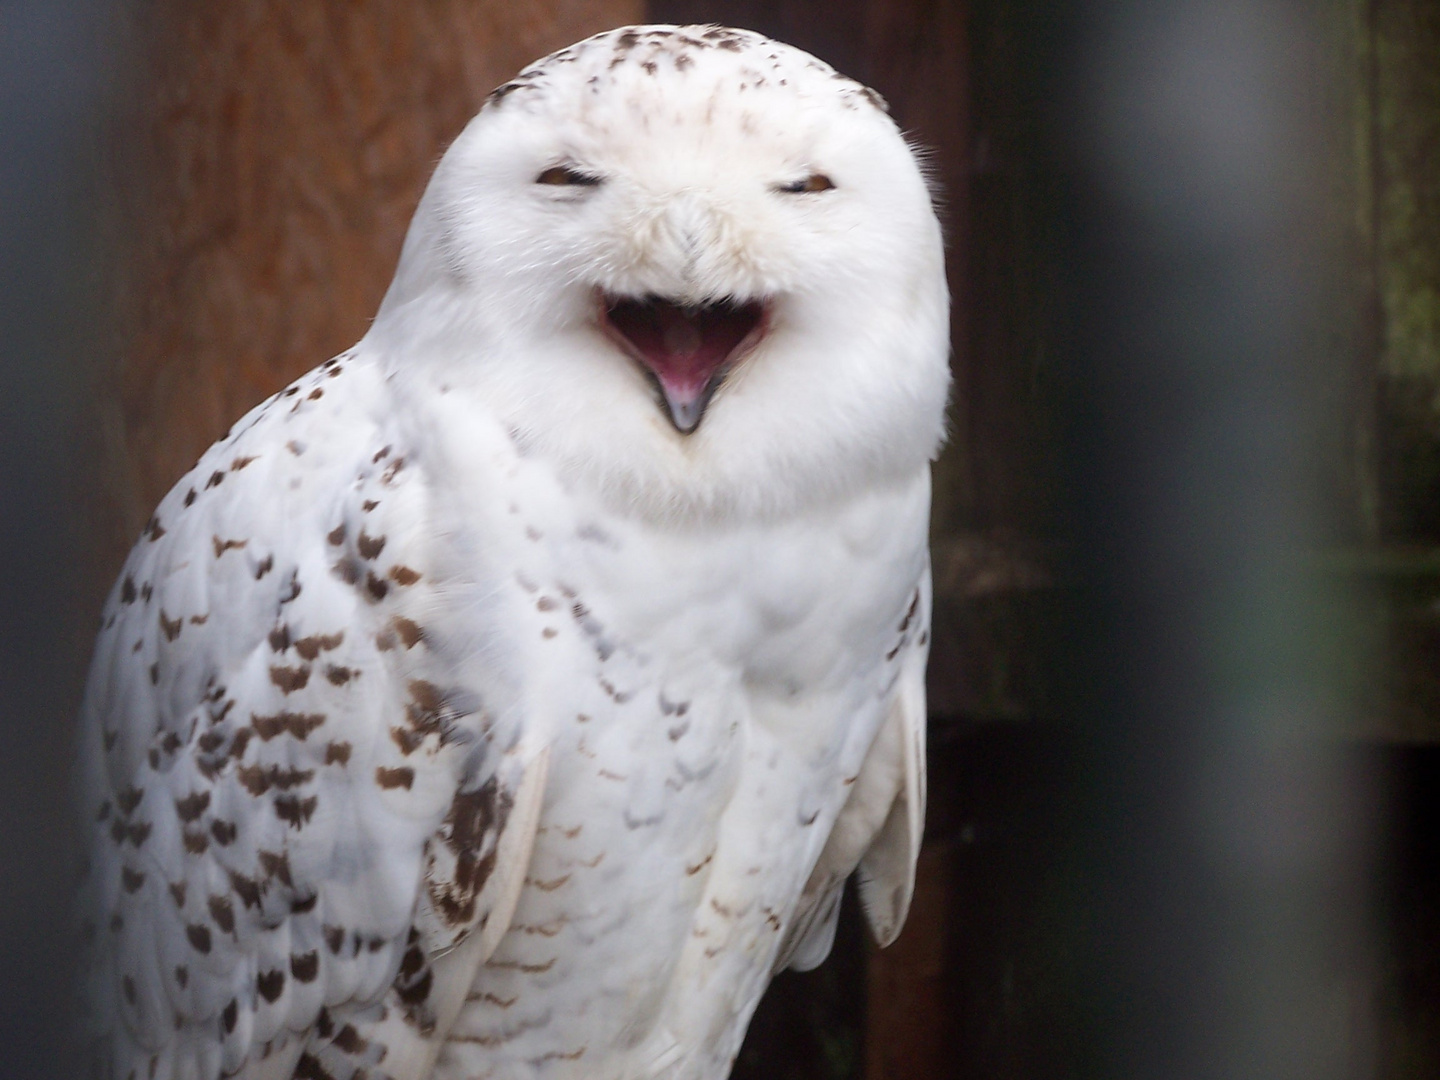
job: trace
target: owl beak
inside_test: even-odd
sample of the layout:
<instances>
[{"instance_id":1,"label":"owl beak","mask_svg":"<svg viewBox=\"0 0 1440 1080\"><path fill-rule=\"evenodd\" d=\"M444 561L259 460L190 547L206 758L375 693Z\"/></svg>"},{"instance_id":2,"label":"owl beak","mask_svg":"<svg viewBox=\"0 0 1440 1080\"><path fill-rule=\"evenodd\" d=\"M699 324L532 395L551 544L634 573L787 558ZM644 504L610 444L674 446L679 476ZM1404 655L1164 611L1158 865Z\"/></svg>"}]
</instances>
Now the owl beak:
<instances>
[{"instance_id":1,"label":"owl beak","mask_svg":"<svg viewBox=\"0 0 1440 1080\"><path fill-rule=\"evenodd\" d=\"M603 303L603 323L608 334L638 361L657 386L668 418L679 433L688 435L698 427L715 392L738 361L751 349L765 330L765 305L759 301L739 302L727 299L704 305L683 305L654 296L639 298L606 298Z\"/></svg>"}]
</instances>

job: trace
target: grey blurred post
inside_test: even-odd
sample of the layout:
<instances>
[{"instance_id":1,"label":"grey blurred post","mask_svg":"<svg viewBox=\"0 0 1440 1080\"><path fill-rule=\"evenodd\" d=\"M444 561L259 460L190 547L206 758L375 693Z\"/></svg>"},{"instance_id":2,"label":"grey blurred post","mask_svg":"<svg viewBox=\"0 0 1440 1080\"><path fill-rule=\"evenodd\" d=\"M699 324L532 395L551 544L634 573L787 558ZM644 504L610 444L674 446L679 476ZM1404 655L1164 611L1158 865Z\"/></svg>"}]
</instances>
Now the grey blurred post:
<instances>
[{"instance_id":1,"label":"grey blurred post","mask_svg":"<svg viewBox=\"0 0 1440 1080\"><path fill-rule=\"evenodd\" d=\"M1335 250L1325 228L1327 58L1318 10L1273 0L1168 0L1075 5L1058 87L1054 142L1072 166L1069 320L1070 433L1066 449L1068 527L1079 599L1073 610L1069 713L1085 746L1079 837L1083 883L1071 900L1086 1077L1311 1080L1372 1075L1374 1056L1367 998L1341 973L1363 970L1370 945L1363 886L1373 792L1348 784L1338 749L1348 707L1327 651L1346 638L1346 609L1308 570L1327 535L1318 482L1339 417L1328 411L1347 372L1325 346L1327 280Z\"/></svg>"},{"instance_id":2,"label":"grey blurred post","mask_svg":"<svg viewBox=\"0 0 1440 1080\"><path fill-rule=\"evenodd\" d=\"M85 416L93 360L103 340L99 297L102 285L96 189L100 103L109 82L109 51L104 37L105 7L89 0L8 0L0 9L0 463L0 820L0 1077L66 1076L60 1057L70 1027L70 889L75 876L68 800L73 718L93 629L93 572L86 564L87 477L93 476Z\"/></svg>"}]
</instances>

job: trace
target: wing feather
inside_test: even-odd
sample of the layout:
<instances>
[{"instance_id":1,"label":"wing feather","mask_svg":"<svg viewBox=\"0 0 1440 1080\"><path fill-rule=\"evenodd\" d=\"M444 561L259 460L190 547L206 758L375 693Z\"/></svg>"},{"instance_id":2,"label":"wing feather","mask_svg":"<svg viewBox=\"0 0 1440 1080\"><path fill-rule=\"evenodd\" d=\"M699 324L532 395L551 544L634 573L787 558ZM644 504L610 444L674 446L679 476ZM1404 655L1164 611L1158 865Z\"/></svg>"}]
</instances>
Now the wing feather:
<instances>
[{"instance_id":1,"label":"wing feather","mask_svg":"<svg viewBox=\"0 0 1440 1080\"><path fill-rule=\"evenodd\" d=\"M861 902L874 937L883 948L899 935L908 911L923 828L925 801L925 673L930 623L930 573L927 565L898 631L900 639L892 654L895 670L890 707L802 893L774 964L774 969L810 970L825 960L833 943L844 881L854 872L857 876Z\"/></svg>"},{"instance_id":2,"label":"wing feather","mask_svg":"<svg viewBox=\"0 0 1440 1080\"><path fill-rule=\"evenodd\" d=\"M384 381L370 364L347 353L250 413L161 503L108 600L82 711L81 803L92 842L83 898L89 947L90 1034L104 1076L207 1079L236 1074L251 1080L303 1075L327 1054L354 1071L379 1064L387 1022L420 1046L439 1039L458 1007L454 990L503 933L524 874L545 776L545 747L520 729L519 710L493 700L483 664L459 664L424 627L443 584L425 576L427 491L422 472L376 417ZM482 874L471 865L464 916L432 909L438 883L466 857L465 844L495 853ZM456 809L478 801L487 807L457 840ZM445 1000L432 1003L421 972L430 971ZM399 1053L381 1072L409 1076Z\"/></svg>"}]
</instances>

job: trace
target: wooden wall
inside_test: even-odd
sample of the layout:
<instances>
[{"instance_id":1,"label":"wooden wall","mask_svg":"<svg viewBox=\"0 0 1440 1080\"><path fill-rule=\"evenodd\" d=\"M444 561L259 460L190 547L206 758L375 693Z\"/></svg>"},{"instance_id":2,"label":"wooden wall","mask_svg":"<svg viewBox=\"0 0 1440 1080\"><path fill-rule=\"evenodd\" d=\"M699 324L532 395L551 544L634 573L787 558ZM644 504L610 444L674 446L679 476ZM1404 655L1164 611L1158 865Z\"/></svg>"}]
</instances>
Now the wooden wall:
<instances>
[{"instance_id":1,"label":"wooden wall","mask_svg":"<svg viewBox=\"0 0 1440 1080\"><path fill-rule=\"evenodd\" d=\"M109 556L111 570L165 491L234 420L294 377L351 344L362 334L390 279L408 221L436 160L493 88L531 60L591 33L643 17L638 0L427 0L421 4L398 0L234 0L220 5L165 0L143 5L127 28L131 61L112 127L117 340L113 367L102 373L112 529Z\"/></svg>"}]
</instances>

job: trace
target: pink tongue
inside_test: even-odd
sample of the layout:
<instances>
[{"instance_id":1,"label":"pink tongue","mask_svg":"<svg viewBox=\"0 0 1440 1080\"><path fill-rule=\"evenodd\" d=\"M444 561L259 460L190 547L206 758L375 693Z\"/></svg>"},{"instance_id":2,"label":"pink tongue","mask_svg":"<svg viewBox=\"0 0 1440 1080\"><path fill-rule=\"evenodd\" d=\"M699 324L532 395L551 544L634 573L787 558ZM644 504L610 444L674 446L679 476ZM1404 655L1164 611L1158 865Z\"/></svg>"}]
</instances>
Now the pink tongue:
<instances>
[{"instance_id":1,"label":"pink tongue","mask_svg":"<svg viewBox=\"0 0 1440 1080\"><path fill-rule=\"evenodd\" d=\"M609 319L616 330L628 340L657 378L679 428L689 431L678 412L687 418L693 410L695 423L699 420L697 406L712 388L712 380L734 350L759 322L762 308L759 303L740 305L719 304L686 309L655 297L642 301L620 300L608 307Z\"/></svg>"}]
</instances>

